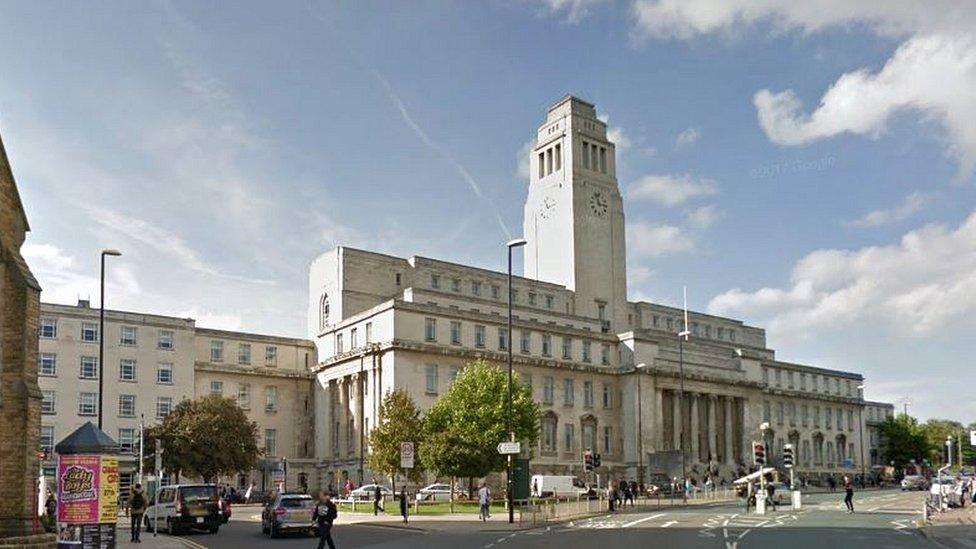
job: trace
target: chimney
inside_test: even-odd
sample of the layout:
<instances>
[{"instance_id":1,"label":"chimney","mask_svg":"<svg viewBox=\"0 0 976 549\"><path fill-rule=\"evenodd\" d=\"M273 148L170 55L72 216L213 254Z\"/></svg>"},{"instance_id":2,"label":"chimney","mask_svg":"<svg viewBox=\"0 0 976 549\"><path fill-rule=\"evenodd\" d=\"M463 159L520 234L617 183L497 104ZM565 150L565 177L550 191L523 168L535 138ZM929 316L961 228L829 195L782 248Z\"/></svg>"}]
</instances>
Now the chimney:
<instances>
[{"instance_id":1,"label":"chimney","mask_svg":"<svg viewBox=\"0 0 976 549\"><path fill-rule=\"evenodd\" d=\"M79 297L77 306L80 308L90 308L90 300L88 299L80 299Z\"/></svg>"}]
</instances>

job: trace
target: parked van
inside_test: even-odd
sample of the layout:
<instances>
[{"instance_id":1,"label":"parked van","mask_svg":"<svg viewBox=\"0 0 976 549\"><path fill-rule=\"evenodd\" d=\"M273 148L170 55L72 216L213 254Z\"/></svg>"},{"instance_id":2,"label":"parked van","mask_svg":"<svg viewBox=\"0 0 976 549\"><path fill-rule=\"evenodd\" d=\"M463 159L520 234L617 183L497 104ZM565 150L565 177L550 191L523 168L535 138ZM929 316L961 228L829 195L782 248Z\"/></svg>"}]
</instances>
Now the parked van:
<instances>
[{"instance_id":1,"label":"parked van","mask_svg":"<svg viewBox=\"0 0 976 549\"><path fill-rule=\"evenodd\" d=\"M207 484L168 485L159 489L158 504L154 501L147 509L144 515L145 526L148 531L158 522L159 527L171 534L179 534L186 530L194 529L203 530L216 534L223 520L216 486Z\"/></svg>"},{"instance_id":2,"label":"parked van","mask_svg":"<svg viewBox=\"0 0 976 549\"><path fill-rule=\"evenodd\" d=\"M543 475L533 475L531 479L530 489L532 497L574 497L586 492L586 488L573 476Z\"/></svg>"}]
</instances>

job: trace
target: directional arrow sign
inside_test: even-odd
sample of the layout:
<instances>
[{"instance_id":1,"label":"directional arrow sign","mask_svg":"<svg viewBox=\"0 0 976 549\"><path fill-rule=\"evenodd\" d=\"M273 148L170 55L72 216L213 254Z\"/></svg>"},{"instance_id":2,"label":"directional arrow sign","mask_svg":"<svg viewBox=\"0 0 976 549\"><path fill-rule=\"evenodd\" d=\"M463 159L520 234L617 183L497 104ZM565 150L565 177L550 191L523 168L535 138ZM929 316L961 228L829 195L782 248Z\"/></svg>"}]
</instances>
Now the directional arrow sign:
<instances>
[{"instance_id":1,"label":"directional arrow sign","mask_svg":"<svg viewBox=\"0 0 976 549\"><path fill-rule=\"evenodd\" d=\"M497 445L497 451L501 454L505 455L510 454L519 454L521 451L520 442L502 442Z\"/></svg>"}]
</instances>

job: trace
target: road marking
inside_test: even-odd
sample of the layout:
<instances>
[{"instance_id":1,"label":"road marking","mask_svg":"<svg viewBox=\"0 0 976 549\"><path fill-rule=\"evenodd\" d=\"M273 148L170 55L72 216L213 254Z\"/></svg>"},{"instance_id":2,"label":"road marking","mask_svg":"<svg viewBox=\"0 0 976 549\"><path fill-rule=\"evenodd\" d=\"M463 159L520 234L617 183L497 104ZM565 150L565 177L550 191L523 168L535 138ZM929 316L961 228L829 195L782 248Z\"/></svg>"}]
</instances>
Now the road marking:
<instances>
[{"instance_id":1,"label":"road marking","mask_svg":"<svg viewBox=\"0 0 976 549\"><path fill-rule=\"evenodd\" d=\"M626 523L621 525L621 528L627 528L646 521L651 520L662 517L666 515L665 513L660 513L646 517L633 521Z\"/></svg>"},{"instance_id":2,"label":"road marking","mask_svg":"<svg viewBox=\"0 0 976 549\"><path fill-rule=\"evenodd\" d=\"M666 528L678 523L678 521L674 520L665 523L660 527L665 528Z\"/></svg>"},{"instance_id":3,"label":"road marking","mask_svg":"<svg viewBox=\"0 0 976 549\"><path fill-rule=\"evenodd\" d=\"M172 537L177 541L193 549L207 549L205 546L190 540L180 537Z\"/></svg>"}]
</instances>

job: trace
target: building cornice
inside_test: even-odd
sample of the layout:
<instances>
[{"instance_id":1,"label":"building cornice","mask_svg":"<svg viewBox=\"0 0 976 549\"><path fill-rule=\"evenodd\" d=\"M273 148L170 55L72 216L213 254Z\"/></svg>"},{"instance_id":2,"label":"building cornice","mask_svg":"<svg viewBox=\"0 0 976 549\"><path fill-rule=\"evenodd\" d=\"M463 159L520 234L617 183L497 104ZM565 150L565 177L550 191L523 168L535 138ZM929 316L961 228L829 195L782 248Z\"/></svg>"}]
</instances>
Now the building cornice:
<instances>
[{"instance_id":1,"label":"building cornice","mask_svg":"<svg viewBox=\"0 0 976 549\"><path fill-rule=\"evenodd\" d=\"M268 377L286 379L304 379L311 380L313 376L309 372L301 371L280 369L272 367L219 364L203 361L196 361L194 364L194 370L200 372L205 372L252 376L257 377Z\"/></svg>"}]
</instances>

